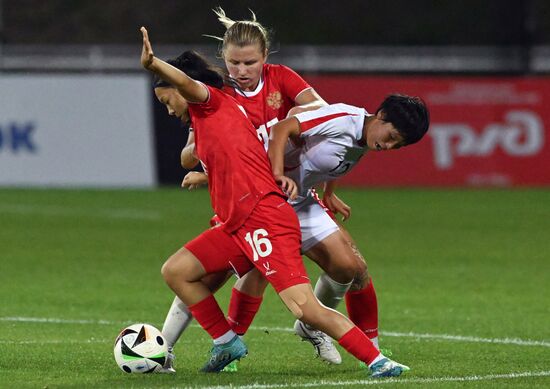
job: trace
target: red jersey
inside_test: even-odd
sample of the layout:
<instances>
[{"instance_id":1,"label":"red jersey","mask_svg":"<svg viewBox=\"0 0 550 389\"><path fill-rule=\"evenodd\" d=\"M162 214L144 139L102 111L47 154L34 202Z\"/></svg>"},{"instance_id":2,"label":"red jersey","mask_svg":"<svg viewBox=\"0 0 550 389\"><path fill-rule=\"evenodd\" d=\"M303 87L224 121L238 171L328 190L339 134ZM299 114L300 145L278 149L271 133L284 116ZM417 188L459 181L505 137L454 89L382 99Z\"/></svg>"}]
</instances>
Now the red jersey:
<instances>
[{"instance_id":1,"label":"red jersey","mask_svg":"<svg viewBox=\"0 0 550 389\"><path fill-rule=\"evenodd\" d=\"M261 142L257 138L255 130L246 115L243 108L230 96L218 89L207 86L209 94L208 100L204 103L194 103L189 105L192 126L195 132L195 150L208 176L210 196L213 209L223 222L223 229L229 233L239 228L248 217L259 200L269 193L276 193L285 197L273 178L270 163Z\"/></svg>"},{"instance_id":2,"label":"red jersey","mask_svg":"<svg viewBox=\"0 0 550 389\"><path fill-rule=\"evenodd\" d=\"M264 64L260 81L256 89L252 91L243 92L233 88L226 87L226 91L234 97L244 108L249 118L256 130L259 138L264 143L264 147L267 148L269 129L280 120L286 118L289 110L295 106L295 100L298 95L305 90L312 87L307 82L291 69L283 65Z\"/></svg>"}]
</instances>

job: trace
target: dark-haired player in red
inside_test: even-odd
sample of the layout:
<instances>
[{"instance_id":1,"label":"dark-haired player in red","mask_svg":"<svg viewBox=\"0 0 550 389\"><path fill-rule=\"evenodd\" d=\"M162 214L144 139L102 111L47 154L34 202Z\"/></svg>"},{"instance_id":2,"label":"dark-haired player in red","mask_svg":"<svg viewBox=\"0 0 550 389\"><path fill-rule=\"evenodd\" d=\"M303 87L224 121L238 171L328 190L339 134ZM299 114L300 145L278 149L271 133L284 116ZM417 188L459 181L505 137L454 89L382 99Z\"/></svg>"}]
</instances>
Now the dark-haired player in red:
<instances>
[{"instance_id":1,"label":"dark-haired player in red","mask_svg":"<svg viewBox=\"0 0 550 389\"><path fill-rule=\"evenodd\" d=\"M278 185L292 197L296 196L296 183L285 176L275 182L267 155L243 109L233 98L212 85L219 85L220 76L218 81L209 79L210 86L191 78L187 74L154 56L146 29L142 27L143 43L141 62L143 67L158 75L173 87L178 93L155 89L156 97L171 109L173 104L188 105L189 114L195 133L196 153L208 173L208 182L212 205L223 224L206 231L177 251L163 264L162 273L168 285L187 306L200 325L210 334L214 341L211 357L201 371L208 372L219 372L232 361L247 355L247 347L231 328L213 295L203 280L206 275L233 269L241 275L255 266L273 286L286 306L296 318L327 333L358 359L368 364L373 377L398 376L408 368L384 357L364 333L343 315L320 304L313 294L300 254L300 229L296 215ZM191 52L181 66L189 73L193 72L200 80L202 75L216 72L199 56ZM178 108L177 115L184 120L186 112Z\"/></svg>"}]
</instances>

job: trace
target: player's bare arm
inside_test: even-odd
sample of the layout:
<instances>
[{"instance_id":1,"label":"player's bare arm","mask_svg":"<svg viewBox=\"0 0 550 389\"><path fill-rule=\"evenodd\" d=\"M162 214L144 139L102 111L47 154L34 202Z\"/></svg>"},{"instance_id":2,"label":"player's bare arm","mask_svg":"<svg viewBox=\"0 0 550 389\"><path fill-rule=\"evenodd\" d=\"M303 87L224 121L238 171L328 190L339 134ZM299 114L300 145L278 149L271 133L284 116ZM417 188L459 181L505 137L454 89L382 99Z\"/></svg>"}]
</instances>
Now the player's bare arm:
<instances>
[{"instance_id":1,"label":"player's bare arm","mask_svg":"<svg viewBox=\"0 0 550 389\"><path fill-rule=\"evenodd\" d=\"M178 91L187 101L194 102L205 102L208 98L208 90L203 84L196 81L188 76L180 70L163 61L155 56L145 27L141 27L141 31L143 36L143 44L141 58L141 63L144 68L158 75L165 81L174 86Z\"/></svg>"},{"instance_id":2,"label":"player's bare arm","mask_svg":"<svg viewBox=\"0 0 550 389\"><path fill-rule=\"evenodd\" d=\"M268 149L268 154L272 167L272 171L276 181L281 187L281 188L289 197L292 200L296 198L298 193L298 188L295 182L288 177L284 176L284 156L285 146L289 137L294 137L300 134L300 130L299 123L297 119L293 117L282 120L272 127L270 137Z\"/></svg>"},{"instance_id":3,"label":"player's bare arm","mask_svg":"<svg viewBox=\"0 0 550 389\"><path fill-rule=\"evenodd\" d=\"M298 106L315 106L318 108L329 104L312 88L308 88L297 95L295 99L295 104Z\"/></svg>"},{"instance_id":4,"label":"player's bare arm","mask_svg":"<svg viewBox=\"0 0 550 389\"><path fill-rule=\"evenodd\" d=\"M270 140L269 138L268 154L272 167L272 171L275 177L284 175L284 157L285 147L289 138L297 136L300 134L300 125L298 121L295 117L290 117L275 124L271 129Z\"/></svg>"},{"instance_id":5,"label":"player's bare arm","mask_svg":"<svg viewBox=\"0 0 550 389\"><path fill-rule=\"evenodd\" d=\"M290 109L288 113L287 112L287 117L290 117L300 113L308 111L315 110L323 106L328 105L313 88L310 88L305 90L298 95L295 100L296 106Z\"/></svg>"},{"instance_id":6,"label":"player's bare arm","mask_svg":"<svg viewBox=\"0 0 550 389\"><path fill-rule=\"evenodd\" d=\"M293 200L297 198L298 192L298 187L295 181L290 178L283 175L279 175L281 176L274 176L276 183L280 186L284 193L288 196L290 200Z\"/></svg>"},{"instance_id":7,"label":"player's bare arm","mask_svg":"<svg viewBox=\"0 0 550 389\"><path fill-rule=\"evenodd\" d=\"M202 185L207 185L208 183L208 178L206 174L202 172L196 172L192 171L194 172L188 172L184 178L181 185L182 188L188 188L188 190L192 190L196 189Z\"/></svg>"},{"instance_id":8,"label":"player's bare arm","mask_svg":"<svg viewBox=\"0 0 550 389\"><path fill-rule=\"evenodd\" d=\"M197 166L199 162L195 150L195 139L193 131L189 131L188 139L186 144L182 150L180 156L180 161L183 168L187 169L191 169Z\"/></svg>"},{"instance_id":9,"label":"player's bare arm","mask_svg":"<svg viewBox=\"0 0 550 389\"><path fill-rule=\"evenodd\" d=\"M342 215L342 221L346 221L351 215L351 207L341 200L334 192L336 185L336 181L330 181L325 183L324 191L323 196L323 202L332 212L336 214L338 213Z\"/></svg>"}]
</instances>

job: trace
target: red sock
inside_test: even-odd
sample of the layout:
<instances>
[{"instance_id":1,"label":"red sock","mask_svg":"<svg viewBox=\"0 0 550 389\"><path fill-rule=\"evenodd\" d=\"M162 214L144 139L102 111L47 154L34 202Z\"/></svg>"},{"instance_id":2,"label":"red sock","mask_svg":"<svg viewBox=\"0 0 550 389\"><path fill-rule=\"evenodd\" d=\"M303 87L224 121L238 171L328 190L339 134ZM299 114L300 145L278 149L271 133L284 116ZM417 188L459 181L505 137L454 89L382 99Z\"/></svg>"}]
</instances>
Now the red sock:
<instances>
[{"instance_id":1,"label":"red sock","mask_svg":"<svg viewBox=\"0 0 550 389\"><path fill-rule=\"evenodd\" d=\"M358 359L368 364L369 364L381 353L363 332L356 326L342 336L338 341L341 346Z\"/></svg>"},{"instance_id":2,"label":"red sock","mask_svg":"<svg viewBox=\"0 0 550 389\"><path fill-rule=\"evenodd\" d=\"M260 307L263 298L251 296L243 293L234 288L233 287L230 302L228 315L227 319L233 331L242 336L246 333Z\"/></svg>"},{"instance_id":3,"label":"red sock","mask_svg":"<svg viewBox=\"0 0 550 389\"><path fill-rule=\"evenodd\" d=\"M378 310L376 293L371 279L369 282L365 288L358 291L349 291L345 294L345 298L347 310L350 320L370 338L378 337Z\"/></svg>"},{"instance_id":4,"label":"red sock","mask_svg":"<svg viewBox=\"0 0 550 389\"><path fill-rule=\"evenodd\" d=\"M214 339L218 338L227 333L231 328L213 295L211 295L201 301L188 307L193 316L197 321L210 335Z\"/></svg>"}]
</instances>

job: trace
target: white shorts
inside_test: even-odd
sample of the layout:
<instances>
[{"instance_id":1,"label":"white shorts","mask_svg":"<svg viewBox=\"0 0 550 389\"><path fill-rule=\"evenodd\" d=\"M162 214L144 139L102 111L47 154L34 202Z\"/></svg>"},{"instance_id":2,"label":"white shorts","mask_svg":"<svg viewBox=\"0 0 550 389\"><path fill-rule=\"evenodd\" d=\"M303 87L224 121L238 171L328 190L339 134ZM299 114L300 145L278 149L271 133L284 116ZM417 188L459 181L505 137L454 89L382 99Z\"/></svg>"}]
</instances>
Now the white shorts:
<instances>
[{"instance_id":1,"label":"white shorts","mask_svg":"<svg viewBox=\"0 0 550 389\"><path fill-rule=\"evenodd\" d=\"M301 248L302 252L306 252L318 243L339 229L339 228L335 221L330 217L319 203L313 196L310 195L302 201L297 204L292 204L295 211L298 217L300 225L302 237L302 243Z\"/></svg>"}]
</instances>

